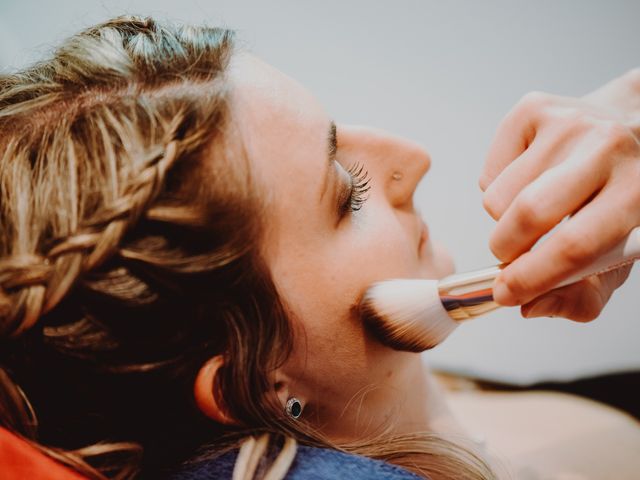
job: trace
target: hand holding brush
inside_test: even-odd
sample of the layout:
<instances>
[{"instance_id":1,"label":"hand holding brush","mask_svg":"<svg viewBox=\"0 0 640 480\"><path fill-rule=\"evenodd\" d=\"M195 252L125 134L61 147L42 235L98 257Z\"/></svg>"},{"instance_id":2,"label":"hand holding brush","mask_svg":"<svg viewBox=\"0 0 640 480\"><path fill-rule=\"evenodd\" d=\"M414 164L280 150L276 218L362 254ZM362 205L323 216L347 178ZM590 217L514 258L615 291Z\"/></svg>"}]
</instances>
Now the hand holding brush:
<instances>
[{"instance_id":1,"label":"hand holding brush","mask_svg":"<svg viewBox=\"0 0 640 480\"><path fill-rule=\"evenodd\" d=\"M436 280L390 280L373 285L362 298L361 312L364 319L383 342L400 350L422 351L441 343L462 320L479 316L500 306L520 306L523 316L560 316L584 322L596 319L612 294L627 278L633 262L640 254L640 71L634 70L581 99L535 93L525 96L501 122L489 151L480 182L484 195L484 206L497 223L490 240L490 248L502 264L491 268ZM555 227L543 242L538 241Z\"/></svg>"}]
</instances>

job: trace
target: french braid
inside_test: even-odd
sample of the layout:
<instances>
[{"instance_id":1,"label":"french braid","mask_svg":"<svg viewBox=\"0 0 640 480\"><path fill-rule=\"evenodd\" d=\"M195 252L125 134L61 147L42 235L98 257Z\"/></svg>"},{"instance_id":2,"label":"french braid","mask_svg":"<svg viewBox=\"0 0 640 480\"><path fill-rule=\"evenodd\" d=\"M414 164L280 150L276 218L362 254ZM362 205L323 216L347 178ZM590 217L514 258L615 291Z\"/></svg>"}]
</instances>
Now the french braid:
<instances>
[{"instance_id":1,"label":"french braid","mask_svg":"<svg viewBox=\"0 0 640 480\"><path fill-rule=\"evenodd\" d=\"M118 250L122 237L147 209L158 195L164 183L165 176L178 156L178 142L172 139L163 150L152 154L135 180L127 185L118 201L99 212L76 232L58 242L47 252L42 255L28 254L0 260L0 324L4 329L1 334L19 335L34 324L40 316L54 308L65 295L79 275L99 266Z\"/></svg>"},{"instance_id":2,"label":"french braid","mask_svg":"<svg viewBox=\"0 0 640 480\"><path fill-rule=\"evenodd\" d=\"M120 17L90 28L66 41L48 60L15 74L0 76L0 425L27 439L38 449L92 478L131 478L139 470L144 439L167 437L158 453L146 452L153 467L185 453L214 433L189 401L190 385L198 368L224 344L224 326L216 318L216 300L208 291L223 291L244 269L221 270L242 260L250 252L254 228L241 207L246 190L241 161L234 166L218 151L227 118L225 69L231 53L232 32L218 28L165 25L146 18ZM162 411L173 411L180 421L157 432L148 419ZM177 449L170 439L186 428L192 438ZM150 394L156 397L155 406L134 407ZM164 368L165 374L129 378ZM211 176L210 168L224 171L224 177ZM211 167L202 159L215 158Z\"/></svg>"}]
</instances>

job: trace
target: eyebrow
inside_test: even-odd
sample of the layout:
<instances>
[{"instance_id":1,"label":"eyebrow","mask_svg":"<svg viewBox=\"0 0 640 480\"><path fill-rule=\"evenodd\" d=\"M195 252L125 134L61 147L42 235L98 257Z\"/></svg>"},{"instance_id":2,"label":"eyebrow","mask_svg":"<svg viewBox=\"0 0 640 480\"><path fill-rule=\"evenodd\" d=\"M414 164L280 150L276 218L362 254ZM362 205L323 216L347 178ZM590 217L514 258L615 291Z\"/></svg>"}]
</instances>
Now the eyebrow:
<instances>
[{"instance_id":1,"label":"eyebrow","mask_svg":"<svg viewBox=\"0 0 640 480\"><path fill-rule=\"evenodd\" d=\"M319 202L321 202L328 188L330 181L330 176L334 161L335 161L337 152L337 131L335 122L331 120L329 127L329 131L327 137L327 160L325 172L324 177L324 181L320 196Z\"/></svg>"}]
</instances>

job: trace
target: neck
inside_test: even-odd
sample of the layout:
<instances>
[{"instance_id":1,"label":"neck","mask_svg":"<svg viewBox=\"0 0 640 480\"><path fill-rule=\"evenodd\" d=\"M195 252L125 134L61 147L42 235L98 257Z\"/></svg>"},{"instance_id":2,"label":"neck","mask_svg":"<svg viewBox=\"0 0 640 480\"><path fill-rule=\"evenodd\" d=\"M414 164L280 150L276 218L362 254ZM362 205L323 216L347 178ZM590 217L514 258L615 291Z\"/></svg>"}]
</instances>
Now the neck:
<instances>
[{"instance_id":1,"label":"neck","mask_svg":"<svg viewBox=\"0 0 640 480\"><path fill-rule=\"evenodd\" d=\"M442 434L453 434L457 435L464 434L462 427L458 424L447 404L443 390L434 377L421 355L416 355L417 359L412 364L408 371L407 379L398 393L405 400L393 431L398 434L409 434L417 432L432 432Z\"/></svg>"},{"instance_id":2,"label":"neck","mask_svg":"<svg viewBox=\"0 0 640 480\"><path fill-rule=\"evenodd\" d=\"M397 352L398 356L395 369L388 374L388 378L378 385L371 385L359 398L355 398L343 409L338 422L329 422L324 430L331 440L337 443L359 442L368 437L374 437L383 433L398 435L432 432L442 434L463 434L462 430L455 420L447 405L442 391L425 363L421 355Z\"/></svg>"}]
</instances>

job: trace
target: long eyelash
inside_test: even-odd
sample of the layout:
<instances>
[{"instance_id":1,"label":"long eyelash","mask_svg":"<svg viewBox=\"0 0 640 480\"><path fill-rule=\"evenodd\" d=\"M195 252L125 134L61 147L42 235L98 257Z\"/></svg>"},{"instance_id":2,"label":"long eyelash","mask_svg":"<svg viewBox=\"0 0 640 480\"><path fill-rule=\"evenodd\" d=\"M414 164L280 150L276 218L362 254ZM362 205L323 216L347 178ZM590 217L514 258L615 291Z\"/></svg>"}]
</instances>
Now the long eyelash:
<instances>
[{"instance_id":1,"label":"long eyelash","mask_svg":"<svg viewBox=\"0 0 640 480\"><path fill-rule=\"evenodd\" d=\"M347 171L351 177L351 190L348 205L351 212L354 212L360 210L368 198L367 194L371 187L371 180L363 165L356 163L350 167Z\"/></svg>"}]
</instances>

